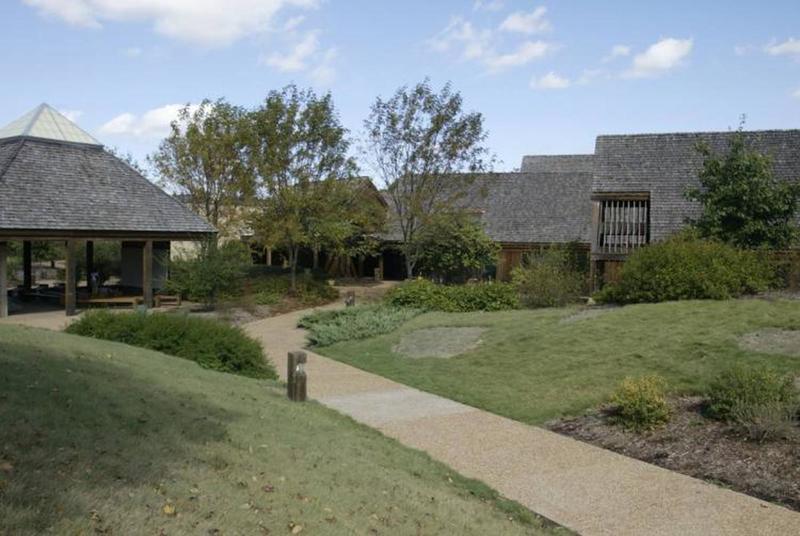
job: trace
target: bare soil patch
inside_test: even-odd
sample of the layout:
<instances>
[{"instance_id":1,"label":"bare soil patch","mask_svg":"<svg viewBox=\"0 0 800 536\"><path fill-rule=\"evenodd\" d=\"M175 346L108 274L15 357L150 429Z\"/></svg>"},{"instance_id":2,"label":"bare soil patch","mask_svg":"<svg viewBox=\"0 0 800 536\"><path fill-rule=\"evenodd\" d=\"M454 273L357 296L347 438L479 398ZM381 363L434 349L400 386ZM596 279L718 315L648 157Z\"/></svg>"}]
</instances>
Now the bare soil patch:
<instances>
[{"instance_id":1,"label":"bare soil patch","mask_svg":"<svg viewBox=\"0 0 800 536\"><path fill-rule=\"evenodd\" d=\"M481 327L438 327L417 330L405 335L392 351L405 357L414 358L434 357L439 358L450 358L462 354L475 348L481 343L480 337L486 329Z\"/></svg>"},{"instance_id":2,"label":"bare soil patch","mask_svg":"<svg viewBox=\"0 0 800 536\"><path fill-rule=\"evenodd\" d=\"M684 397L672 401L674 412L672 419L665 427L638 435L610 422L611 410L607 408L579 417L559 420L546 424L550 430L647 462L694 477L717 483L735 490L800 511L800 439L782 440L760 443L748 440L727 424L705 418L702 413L702 399L697 397Z\"/></svg>"},{"instance_id":3,"label":"bare soil patch","mask_svg":"<svg viewBox=\"0 0 800 536\"><path fill-rule=\"evenodd\" d=\"M796 330L786 330L775 328L766 328L761 330L743 335L739 340L739 344L742 348L750 351L762 353L777 354L800 357L800 331Z\"/></svg>"}]
</instances>

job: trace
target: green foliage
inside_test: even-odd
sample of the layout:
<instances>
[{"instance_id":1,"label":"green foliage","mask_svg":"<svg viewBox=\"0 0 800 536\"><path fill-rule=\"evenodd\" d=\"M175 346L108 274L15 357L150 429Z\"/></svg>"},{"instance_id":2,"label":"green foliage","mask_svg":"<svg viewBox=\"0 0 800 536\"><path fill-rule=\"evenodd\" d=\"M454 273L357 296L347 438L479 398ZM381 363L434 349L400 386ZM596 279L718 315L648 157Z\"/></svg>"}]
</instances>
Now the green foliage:
<instances>
[{"instance_id":1,"label":"green foliage","mask_svg":"<svg viewBox=\"0 0 800 536\"><path fill-rule=\"evenodd\" d=\"M619 283L608 285L595 296L601 302L631 303L654 302L689 299L726 299L767 290L775 279L774 265L761 254L753 251L740 250L717 241L698 239L689 232L639 249L629 256L622 268Z\"/></svg>"},{"instance_id":2,"label":"green foliage","mask_svg":"<svg viewBox=\"0 0 800 536\"><path fill-rule=\"evenodd\" d=\"M121 271L121 243L117 241L94 241L94 265L95 269L100 275L99 285L108 280L113 275L120 275ZM77 273L84 277L89 276L86 272L87 268L86 261L86 244L82 243L76 254L77 258Z\"/></svg>"},{"instance_id":3,"label":"green foliage","mask_svg":"<svg viewBox=\"0 0 800 536\"><path fill-rule=\"evenodd\" d=\"M407 276L411 278L419 250L415 246L417 234L434 215L449 212L462 204L478 174L489 169L493 160L484 144L488 135L483 124L483 116L479 113L463 111L463 97L448 84L437 93L427 80L412 87L401 87L388 99L376 98L365 124L369 154L373 157L373 168L378 172L389 199L389 206L396 224L402 234L401 249L405 257Z\"/></svg>"},{"instance_id":4,"label":"green foliage","mask_svg":"<svg viewBox=\"0 0 800 536\"><path fill-rule=\"evenodd\" d=\"M495 282L479 283L463 285L445 285L437 284L425 279L416 279L402 284L390 290L386 296L386 302L393 306L435 311L451 312L496 311L514 309L519 308L519 301L515 288L511 284Z\"/></svg>"},{"instance_id":5,"label":"green foliage","mask_svg":"<svg viewBox=\"0 0 800 536\"><path fill-rule=\"evenodd\" d=\"M309 276L302 276L297 279L294 292L291 288L291 283L289 275L265 275L267 276L252 277L248 279L245 285L245 294L251 294L255 303L259 305L275 305L289 295L293 296L303 304L310 307L324 304L339 298L339 291L325 282Z\"/></svg>"},{"instance_id":6,"label":"green foliage","mask_svg":"<svg viewBox=\"0 0 800 536\"><path fill-rule=\"evenodd\" d=\"M298 326L309 330L308 340L313 346L327 346L341 341L363 339L393 331L407 321L421 313L418 309L403 308L380 304L345 308L340 310L315 312L301 319Z\"/></svg>"},{"instance_id":7,"label":"green foliage","mask_svg":"<svg viewBox=\"0 0 800 536\"><path fill-rule=\"evenodd\" d=\"M741 431L750 439L761 442L776 439L790 439L796 437L800 431L798 427L798 410L800 406L793 402L772 402L754 404L739 403L735 405L731 417Z\"/></svg>"},{"instance_id":8,"label":"green foliage","mask_svg":"<svg viewBox=\"0 0 800 536\"><path fill-rule=\"evenodd\" d=\"M777 180L774 176L771 158L747 147L741 126L739 130L731 139L728 153L722 156L713 154L708 145L699 145L698 150L706 158L699 176L701 187L687 192L689 198L700 202L703 206L703 214L694 224L703 236L713 238L744 248L766 247L781 249L789 246L797 239L797 230L794 219L800 200L800 183Z\"/></svg>"},{"instance_id":9,"label":"green foliage","mask_svg":"<svg viewBox=\"0 0 800 536\"><path fill-rule=\"evenodd\" d=\"M485 268L496 263L499 249L496 243L489 238L478 221L471 215L458 211L441 213L433 218L421 228L414 241L414 246L417 252L418 268L421 273L443 282L463 282L470 277L479 277Z\"/></svg>"},{"instance_id":10,"label":"green foliage","mask_svg":"<svg viewBox=\"0 0 800 536\"><path fill-rule=\"evenodd\" d=\"M533 308L542 307L555 307L577 302L587 285L586 274L578 269L573 251L566 247L550 247L528 257L523 264L512 271L512 282L519 294L522 305Z\"/></svg>"},{"instance_id":11,"label":"green foliage","mask_svg":"<svg viewBox=\"0 0 800 536\"><path fill-rule=\"evenodd\" d=\"M118 342L150 349L194 361L204 368L255 378L277 378L275 371L266 359L259 343L246 335L243 330L215 320L189 317L184 315L161 313L148 314L140 313L117 313L105 311L94 311L86 314L67 328L67 333Z\"/></svg>"},{"instance_id":12,"label":"green foliage","mask_svg":"<svg viewBox=\"0 0 800 536\"><path fill-rule=\"evenodd\" d=\"M222 293L240 293L248 268L252 263L249 248L240 242L232 241L220 245L210 242L203 244L198 256L173 259L170 266L170 278L167 283L167 290L181 295L189 299L199 301L209 306L214 306Z\"/></svg>"},{"instance_id":13,"label":"green foliage","mask_svg":"<svg viewBox=\"0 0 800 536\"><path fill-rule=\"evenodd\" d=\"M361 203L351 202L357 189L351 183L357 169L355 162L349 155L350 142L334 106L330 93L319 96L312 90L301 90L291 84L280 91L271 91L262 106L249 113L248 151L261 194L257 211L250 220L261 243L284 247L288 253L292 285L294 289L299 251L304 247L318 247L328 244L339 245L355 232L362 219L360 212Z\"/></svg>"},{"instance_id":14,"label":"green foliage","mask_svg":"<svg viewBox=\"0 0 800 536\"><path fill-rule=\"evenodd\" d=\"M741 365L729 369L720 374L709 386L708 395L709 402L708 407L709 414L715 418L727 421L736 421L738 417L749 414L756 419L762 411L771 411L777 406L793 407L796 413L798 408L798 392L790 375L782 375L764 367L750 367Z\"/></svg>"},{"instance_id":15,"label":"green foliage","mask_svg":"<svg viewBox=\"0 0 800 536\"><path fill-rule=\"evenodd\" d=\"M254 191L252 171L245 157L246 111L221 99L214 102L205 99L198 107L186 106L180 110L177 120L172 122L170 134L161 143L157 151L148 157L149 164L158 172L162 184L185 196L193 210L204 217L224 235L235 227L239 220L240 212L237 207Z\"/></svg>"},{"instance_id":16,"label":"green foliage","mask_svg":"<svg viewBox=\"0 0 800 536\"><path fill-rule=\"evenodd\" d=\"M616 407L615 420L628 429L639 432L653 429L669 421L671 411L665 396L666 383L664 379L658 376L644 376L639 378L625 378L614 394L611 400Z\"/></svg>"}]
</instances>

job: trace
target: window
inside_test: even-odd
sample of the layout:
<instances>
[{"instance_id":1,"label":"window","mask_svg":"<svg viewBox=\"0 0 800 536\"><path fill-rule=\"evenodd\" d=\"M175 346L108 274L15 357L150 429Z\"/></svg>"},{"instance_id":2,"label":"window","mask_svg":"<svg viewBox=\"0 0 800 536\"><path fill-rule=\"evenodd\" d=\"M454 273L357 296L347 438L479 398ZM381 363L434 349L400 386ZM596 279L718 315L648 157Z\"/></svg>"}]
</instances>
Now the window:
<instances>
[{"instance_id":1,"label":"window","mask_svg":"<svg viewBox=\"0 0 800 536\"><path fill-rule=\"evenodd\" d=\"M600 199L596 201L595 228L595 251L603 253L620 254L625 254L636 248L649 243L649 232L650 202L649 198L628 198L620 196L619 198Z\"/></svg>"}]
</instances>

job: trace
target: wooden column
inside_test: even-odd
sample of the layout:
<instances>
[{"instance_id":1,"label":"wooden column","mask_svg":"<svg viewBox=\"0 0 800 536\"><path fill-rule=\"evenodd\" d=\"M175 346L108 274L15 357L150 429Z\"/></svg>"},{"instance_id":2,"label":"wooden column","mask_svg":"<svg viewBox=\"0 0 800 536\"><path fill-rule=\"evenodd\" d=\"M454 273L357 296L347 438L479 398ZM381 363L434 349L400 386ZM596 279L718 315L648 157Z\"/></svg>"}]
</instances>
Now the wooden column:
<instances>
[{"instance_id":1,"label":"wooden column","mask_svg":"<svg viewBox=\"0 0 800 536\"><path fill-rule=\"evenodd\" d=\"M6 242L0 242L0 317L8 317L8 305L7 272L7 260L8 246Z\"/></svg>"},{"instance_id":2,"label":"wooden column","mask_svg":"<svg viewBox=\"0 0 800 536\"><path fill-rule=\"evenodd\" d=\"M23 286L25 290L31 290L33 284L32 271L32 245L31 241L23 241Z\"/></svg>"},{"instance_id":3,"label":"wooden column","mask_svg":"<svg viewBox=\"0 0 800 536\"><path fill-rule=\"evenodd\" d=\"M266 265L268 266L272 266L272 247L267 246L269 247L266 247Z\"/></svg>"},{"instance_id":4,"label":"wooden column","mask_svg":"<svg viewBox=\"0 0 800 536\"><path fill-rule=\"evenodd\" d=\"M144 242L142 258L142 282L144 305L147 309L153 307L153 282L152 278L153 258L153 240L148 240Z\"/></svg>"},{"instance_id":5,"label":"wooden column","mask_svg":"<svg viewBox=\"0 0 800 536\"><path fill-rule=\"evenodd\" d=\"M77 304L76 293L77 289L76 266L76 240L68 240L66 244L66 251L65 282L64 293L65 311L67 316L73 316L77 314Z\"/></svg>"},{"instance_id":6,"label":"wooden column","mask_svg":"<svg viewBox=\"0 0 800 536\"><path fill-rule=\"evenodd\" d=\"M89 289L90 296L93 290L92 285L91 275L94 271L94 245L93 241L87 241L85 246L86 258L86 275L87 289Z\"/></svg>"},{"instance_id":7,"label":"wooden column","mask_svg":"<svg viewBox=\"0 0 800 536\"><path fill-rule=\"evenodd\" d=\"M312 268L315 270L317 270L319 266L319 247L315 246L314 245L312 252L313 253Z\"/></svg>"}]
</instances>

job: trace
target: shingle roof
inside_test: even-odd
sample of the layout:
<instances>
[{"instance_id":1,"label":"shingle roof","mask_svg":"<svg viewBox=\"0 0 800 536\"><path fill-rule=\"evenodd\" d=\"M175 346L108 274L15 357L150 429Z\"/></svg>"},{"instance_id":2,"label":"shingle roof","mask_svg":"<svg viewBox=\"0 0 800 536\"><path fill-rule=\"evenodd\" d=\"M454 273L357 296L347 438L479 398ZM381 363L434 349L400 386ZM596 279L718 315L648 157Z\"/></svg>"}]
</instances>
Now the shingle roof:
<instances>
[{"instance_id":1,"label":"shingle roof","mask_svg":"<svg viewBox=\"0 0 800 536\"><path fill-rule=\"evenodd\" d=\"M653 239L661 239L683 227L687 219L697 217L701 207L685 198L687 188L698 186L698 173L702 166L703 158L696 150L697 143L702 141L708 143L715 153L725 154L733 132L688 133L620 135L598 136L596 143L592 188L593 192L643 191L650 192L651 200L651 235ZM769 130L744 132L747 146L772 156L775 176L780 179L796 181L800 179L800 130Z\"/></svg>"},{"instance_id":2,"label":"shingle roof","mask_svg":"<svg viewBox=\"0 0 800 536\"><path fill-rule=\"evenodd\" d=\"M523 156L520 172L527 173L535 173L539 172L550 173L591 173L593 170L593 155L589 154L579 154L575 155L529 155Z\"/></svg>"},{"instance_id":3,"label":"shingle roof","mask_svg":"<svg viewBox=\"0 0 800 536\"><path fill-rule=\"evenodd\" d=\"M102 145L98 141L56 110L44 103L0 129L0 140L17 137L29 137L75 143L81 143L93 145Z\"/></svg>"},{"instance_id":4,"label":"shingle roof","mask_svg":"<svg viewBox=\"0 0 800 536\"><path fill-rule=\"evenodd\" d=\"M591 222L590 190L592 177L591 173L491 173L479 177L471 187L473 191L465 197L470 199L466 207L479 213L486 232L495 242L524 244L539 243L564 243L574 241L589 242ZM396 222L393 226L390 219L390 230L384 238L388 240L400 240L400 234ZM479 190L485 191L485 196L477 194ZM394 207L389 199L389 211Z\"/></svg>"},{"instance_id":5,"label":"shingle roof","mask_svg":"<svg viewBox=\"0 0 800 536\"><path fill-rule=\"evenodd\" d=\"M189 210L118 158L96 145L57 142L24 137L0 141L0 232L18 230L66 232L70 231L93 232L112 232L184 236L211 233L215 230L200 217Z\"/></svg>"}]
</instances>

